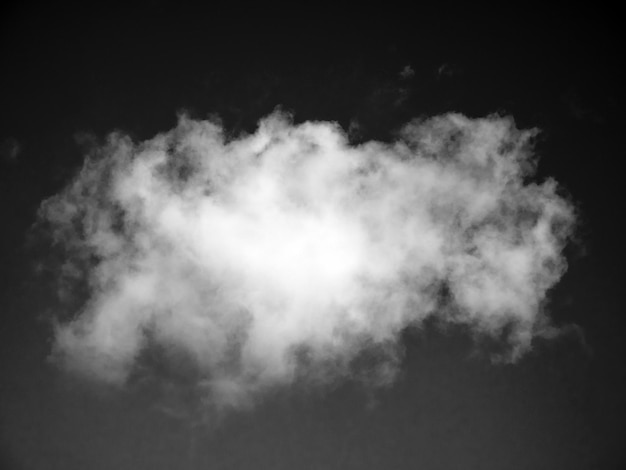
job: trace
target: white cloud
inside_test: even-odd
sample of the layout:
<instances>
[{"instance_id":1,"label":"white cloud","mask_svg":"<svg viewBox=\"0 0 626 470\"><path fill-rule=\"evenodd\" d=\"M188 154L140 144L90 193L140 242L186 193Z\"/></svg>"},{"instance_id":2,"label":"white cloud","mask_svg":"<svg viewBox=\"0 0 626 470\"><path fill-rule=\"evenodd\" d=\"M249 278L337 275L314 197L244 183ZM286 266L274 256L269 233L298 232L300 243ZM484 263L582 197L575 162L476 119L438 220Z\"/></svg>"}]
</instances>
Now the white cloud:
<instances>
[{"instance_id":1,"label":"white cloud","mask_svg":"<svg viewBox=\"0 0 626 470\"><path fill-rule=\"evenodd\" d=\"M182 116L176 129L139 144L118 133L88 159L80 173L64 191L43 203L40 216L51 223L55 238L68 249L68 265L87 262L90 297L75 319L58 323L53 356L67 368L110 383L123 384L136 367L142 350L153 345L183 353L196 364L210 404L220 407L241 406L265 390L299 380L323 381L351 374L351 363L366 351L384 352L375 380L392 380L398 358L393 353L400 332L432 315L470 325L481 333L497 336L508 326L512 358L530 349L532 339L545 325L541 307L547 291L561 276L566 265L561 252L574 219L571 204L557 195L555 182L524 184L534 167L529 141L535 131L517 131L511 118L493 117L472 120L454 113L407 125L395 143L370 142L354 147L335 123L313 122L295 125L278 112L261 121L255 134L227 141L219 125ZM444 306L440 287L446 286L450 294Z\"/></svg>"}]
</instances>

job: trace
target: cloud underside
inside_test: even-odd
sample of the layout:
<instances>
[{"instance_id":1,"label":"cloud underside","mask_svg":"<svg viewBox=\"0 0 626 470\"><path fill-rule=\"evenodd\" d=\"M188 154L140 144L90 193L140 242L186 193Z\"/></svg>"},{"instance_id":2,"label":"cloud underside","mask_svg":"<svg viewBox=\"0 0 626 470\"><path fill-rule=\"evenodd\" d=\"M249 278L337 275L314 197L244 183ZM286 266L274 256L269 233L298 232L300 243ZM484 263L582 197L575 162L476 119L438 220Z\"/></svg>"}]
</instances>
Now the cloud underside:
<instances>
[{"instance_id":1,"label":"cloud underside","mask_svg":"<svg viewBox=\"0 0 626 470\"><path fill-rule=\"evenodd\" d=\"M163 360L183 355L192 366L211 406L234 407L248 403L265 390L300 380L330 382L351 375L354 362L369 354L379 358L371 379L379 384L391 381L398 366L396 350L401 332L431 317L466 325L476 333L500 338L504 331L512 359L529 350L533 338L550 326L542 309L547 290L556 283L566 268L562 253L574 220L572 205L557 194L556 181L530 182L535 165L530 142L536 131L518 130L511 118L494 116L476 120L452 113L405 125L393 143L371 142L352 147L340 127L330 122L308 122L295 126L286 115L275 113L261 121L255 134L229 139L218 123L181 117L176 128L139 144L119 132L91 152L79 174L62 192L43 203L39 214L65 255L62 283L86 282L89 295L79 310L57 320L53 357L66 368L101 381L121 385L145 366L142 353L153 347L165 352Z\"/></svg>"}]
</instances>

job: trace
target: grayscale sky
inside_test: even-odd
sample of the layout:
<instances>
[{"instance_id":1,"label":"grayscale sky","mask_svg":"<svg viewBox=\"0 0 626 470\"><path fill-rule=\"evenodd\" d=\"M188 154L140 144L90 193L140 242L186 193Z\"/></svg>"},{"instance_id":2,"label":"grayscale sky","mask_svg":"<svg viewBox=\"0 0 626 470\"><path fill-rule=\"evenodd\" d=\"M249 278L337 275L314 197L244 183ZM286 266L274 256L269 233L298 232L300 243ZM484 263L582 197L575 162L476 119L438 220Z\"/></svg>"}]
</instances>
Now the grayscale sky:
<instances>
[{"instance_id":1,"label":"grayscale sky","mask_svg":"<svg viewBox=\"0 0 626 470\"><path fill-rule=\"evenodd\" d=\"M309 15L303 5L286 10L198 9L158 1L132 7L104 4L74 8L14 4L1 11L0 136L0 468L28 470L291 469L619 469L625 464L626 374L621 289L624 252L619 217L624 210L619 171L623 72L618 25L608 17L528 11L523 15L362 11L349 20L330 10Z\"/></svg>"}]
</instances>

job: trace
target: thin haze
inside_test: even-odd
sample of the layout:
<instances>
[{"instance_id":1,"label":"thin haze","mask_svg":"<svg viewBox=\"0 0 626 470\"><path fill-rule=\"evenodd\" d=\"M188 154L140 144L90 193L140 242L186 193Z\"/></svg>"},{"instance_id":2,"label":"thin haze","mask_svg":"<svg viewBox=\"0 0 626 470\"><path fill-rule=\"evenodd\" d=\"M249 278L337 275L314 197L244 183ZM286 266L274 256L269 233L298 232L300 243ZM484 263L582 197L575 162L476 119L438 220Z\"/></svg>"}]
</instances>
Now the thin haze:
<instances>
[{"instance_id":1,"label":"thin haze","mask_svg":"<svg viewBox=\"0 0 626 470\"><path fill-rule=\"evenodd\" d=\"M210 407L227 408L245 406L268 390L302 380L321 384L352 376L355 362L366 355L377 358L368 380L378 385L391 382L399 365L397 350L401 332L431 317L468 326L476 334L506 339L512 360L529 349L534 337L550 331L550 324L542 308L548 289L556 283L566 268L562 253L575 218L571 204L559 195L556 181L530 182L535 166L531 143L535 130L518 130L511 118L495 116L475 120L453 113L407 124L393 143L369 142L353 147L336 123L308 122L295 126L285 114L275 113L262 120L254 134L230 139L218 123L181 117L176 128L139 144L118 132L89 154L81 171L63 191L43 203L39 215L66 256L61 275L64 283L88 282L88 298L79 311L60 316L56 322L53 358L68 370L109 384L123 385L142 370L144 351L158 347L165 362L182 357L193 366Z\"/></svg>"}]
</instances>

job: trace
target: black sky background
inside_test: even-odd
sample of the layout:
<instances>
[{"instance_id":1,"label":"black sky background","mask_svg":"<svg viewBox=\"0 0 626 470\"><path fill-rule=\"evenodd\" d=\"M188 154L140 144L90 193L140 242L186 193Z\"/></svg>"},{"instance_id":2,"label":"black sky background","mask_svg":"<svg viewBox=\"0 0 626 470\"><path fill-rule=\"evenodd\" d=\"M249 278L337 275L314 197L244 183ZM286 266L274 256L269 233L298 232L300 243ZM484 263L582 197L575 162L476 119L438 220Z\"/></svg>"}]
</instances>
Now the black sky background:
<instances>
[{"instance_id":1,"label":"black sky background","mask_svg":"<svg viewBox=\"0 0 626 470\"><path fill-rule=\"evenodd\" d=\"M34 5L6 6L1 15L0 158L0 467L12 469L435 469L619 469L625 466L626 392L623 291L623 106L621 33L611 13L525 11L491 14L382 12L374 10L340 18L338 11L314 11L316 6L292 5L287 11L192 9L181 4L152 3L132 8L110 4L76 9ZM142 140L175 126L177 112L185 108L196 119L217 113L234 133L254 130L255 122L278 106L293 113L296 123L308 119L339 121L354 141L391 138L395 128L410 119L454 110L476 117L496 112L514 115L519 127L538 127L539 177L553 175L576 202L581 215L577 243L568 253L569 270L551 294L550 311L557 324L578 324L582 333L542 342L517 364L491 364L487 346L477 349L464 331L438 329L436 325L406 333L403 374L395 385L372 396L348 382L324 393L299 389L279 391L251 411L231 414L209 430L184 414L194 414L197 397L183 385L171 392L150 384L115 393L63 375L45 360L51 347L50 315L57 305L52 275L36 270L47 249L29 230L40 202L61 189L82 162L81 145L93 136L100 139L119 128Z\"/></svg>"}]
</instances>

